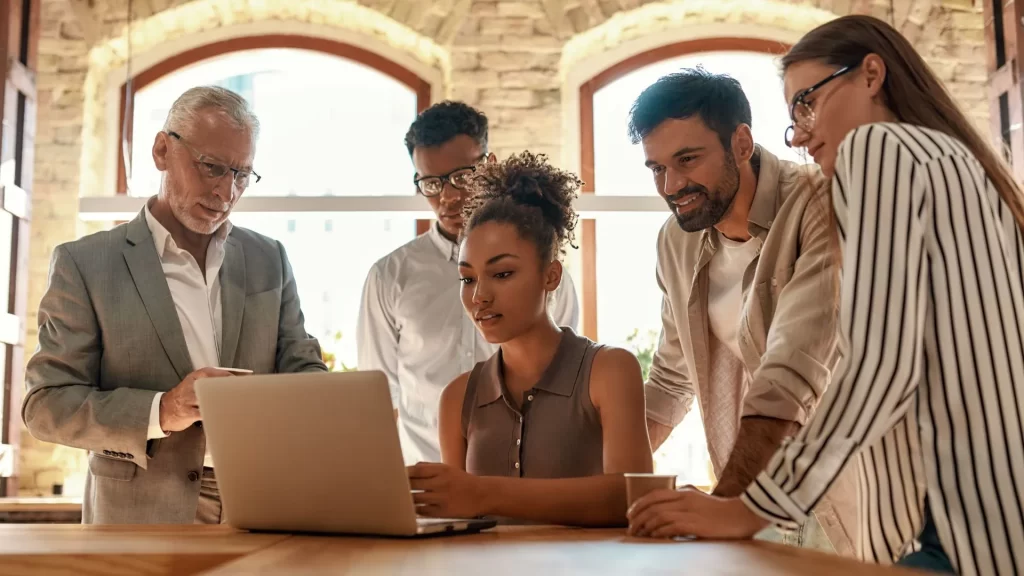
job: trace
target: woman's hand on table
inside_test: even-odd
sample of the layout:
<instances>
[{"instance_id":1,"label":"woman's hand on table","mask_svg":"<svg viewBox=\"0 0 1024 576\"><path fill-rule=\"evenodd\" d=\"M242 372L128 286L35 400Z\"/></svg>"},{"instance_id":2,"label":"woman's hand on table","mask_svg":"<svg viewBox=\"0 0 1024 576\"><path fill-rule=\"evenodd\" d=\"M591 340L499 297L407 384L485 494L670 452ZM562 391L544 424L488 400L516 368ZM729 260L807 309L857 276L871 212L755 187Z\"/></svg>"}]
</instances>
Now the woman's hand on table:
<instances>
[{"instance_id":1,"label":"woman's hand on table","mask_svg":"<svg viewBox=\"0 0 1024 576\"><path fill-rule=\"evenodd\" d=\"M416 513L424 516L448 518L472 518L484 515L484 501L485 495L480 477L471 475L464 471L446 464L421 462L407 468L410 480L411 489L418 492L413 492L413 498L417 508Z\"/></svg>"},{"instance_id":2,"label":"woman's hand on table","mask_svg":"<svg viewBox=\"0 0 1024 576\"><path fill-rule=\"evenodd\" d=\"M654 491L636 500L627 512L629 523L628 533L633 536L658 538L693 537L716 539L748 539L767 526L767 522L755 514L738 498L723 498L707 494L693 487L686 487L678 490L662 490Z\"/></svg>"}]
</instances>

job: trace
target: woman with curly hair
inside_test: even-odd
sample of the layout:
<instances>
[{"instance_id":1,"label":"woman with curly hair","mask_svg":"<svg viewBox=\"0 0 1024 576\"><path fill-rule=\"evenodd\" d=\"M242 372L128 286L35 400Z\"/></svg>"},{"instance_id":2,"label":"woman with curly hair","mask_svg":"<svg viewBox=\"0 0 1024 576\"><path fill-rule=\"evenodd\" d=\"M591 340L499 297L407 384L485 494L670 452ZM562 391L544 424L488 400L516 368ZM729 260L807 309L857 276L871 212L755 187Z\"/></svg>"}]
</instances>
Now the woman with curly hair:
<instances>
[{"instance_id":1,"label":"woman with curly hair","mask_svg":"<svg viewBox=\"0 0 1024 576\"><path fill-rule=\"evenodd\" d=\"M544 157L525 152L501 162L478 165L473 186L474 200L466 207L459 259L463 306L487 341L501 345L497 353L448 385L440 398L439 431L443 464L419 463L409 471L420 515L450 517L492 516L544 523L594 526L626 524L625 472L651 472L653 465L646 425L642 375L638 360L627 350L599 345L565 327L557 326L546 311L546 301L561 281L564 245L572 242L577 218L571 204L581 183L578 177L550 166Z\"/></svg>"}]
</instances>

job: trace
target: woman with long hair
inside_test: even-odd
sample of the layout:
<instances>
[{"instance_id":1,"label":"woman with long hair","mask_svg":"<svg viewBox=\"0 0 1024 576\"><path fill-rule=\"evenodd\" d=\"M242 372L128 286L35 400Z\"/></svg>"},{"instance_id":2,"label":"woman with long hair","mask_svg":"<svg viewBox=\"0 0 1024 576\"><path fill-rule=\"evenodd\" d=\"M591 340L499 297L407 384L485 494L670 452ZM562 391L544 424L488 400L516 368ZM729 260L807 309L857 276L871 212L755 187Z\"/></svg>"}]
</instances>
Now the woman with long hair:
<instances>
[{"instance_id":1,"label":"woman with long hair","mask_svg":"<svg viewBox=\"0 0 1024 576\"><path fill-rule=\"evenodd\" d=\"M445 388L440 398L439 431L443 463L418 463L409 472L420 514L447 517L488 516L545 523L597 526L626 524L625 472L651 472L653 463L647 431L642 373L637 358L624 349L598 345L567 327L556 326L547 310L547 301L561 280L564 245L571 242L577 218L571 204L581 183L574 175L552 167L543 157L524 152L504 161L479 164L471 188L474 198L466 209L459 258L463 305L486 340L500 345L499 351Z\"/></svg>"},{"instance_id":2,"label":"woman with long hair","mask_svg":"<svg viewBox=\"0 0 1024 576\"><path fill-rule=\"evenodd\" d=\"M766 469L739 499L718 499L692 490L656 492L636 503L629 512L631 533L642 535L747 538L771 522L782 527L797 527L847 463L860 471L860 552L863 559L969 574L1010 574L1024 571L1024 239L1024 204L1021 191L1005 164L972 125L910 43L888 24L867 16L848 16L829 22L804 36L781 61L793 125L785 135L790 146L805 148L833 181L832 194L838 246L843 256L840 317L842 361L830 387L813 416L796 437L786 441Z\"/></svg>"}]
</instances>

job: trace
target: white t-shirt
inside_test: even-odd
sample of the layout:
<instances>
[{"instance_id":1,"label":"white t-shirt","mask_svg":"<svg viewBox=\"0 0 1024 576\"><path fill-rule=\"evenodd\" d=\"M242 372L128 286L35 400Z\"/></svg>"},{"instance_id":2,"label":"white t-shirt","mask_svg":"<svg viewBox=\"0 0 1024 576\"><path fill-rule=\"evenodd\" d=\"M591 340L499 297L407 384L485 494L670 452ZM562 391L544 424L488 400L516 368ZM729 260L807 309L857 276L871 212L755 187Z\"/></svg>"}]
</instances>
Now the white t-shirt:
<instances>
[{"instance_id":1,"label":"white t-shirt","mask_svg":"<svg viewBox=\"0 0 1024 576\"><path fill-rule=\"evenodd\" d=\"M720 245L709 264L708 314L710 330L738 359L742 360L738 342L740 323L743 306L742 282L747 267L759 253L760 240L752 238L744 242L733 241L716 231Z\"/></svg>"}]
</instances>

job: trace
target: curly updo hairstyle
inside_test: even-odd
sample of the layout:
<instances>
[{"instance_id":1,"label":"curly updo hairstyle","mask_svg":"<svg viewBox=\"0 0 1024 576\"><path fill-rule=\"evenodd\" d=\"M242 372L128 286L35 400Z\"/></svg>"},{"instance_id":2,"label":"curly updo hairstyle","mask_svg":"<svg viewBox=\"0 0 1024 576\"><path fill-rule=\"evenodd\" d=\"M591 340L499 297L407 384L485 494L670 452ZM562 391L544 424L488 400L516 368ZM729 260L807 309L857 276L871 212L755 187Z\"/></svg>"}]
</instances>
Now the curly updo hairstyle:
<instances>
[{"instance_id":1,"label":"curly updo hairstyle","mask_svg":"<svg viewBox=\"0 0 1024 576\"><path fill-rule=\"evenodd\" d=\"M471 197L463 209L465 225L462 233L464 237L475 228L487 222L507 223L515 226L521 237L536 244L542 262L549 262L565 254L565 244L573 245L578 217L572 205L583 182L575 175L552 166L543 154L536 155L526 151L512 156L501 162L478 164L470 187Z\"/></svg>"}]
</instances>

